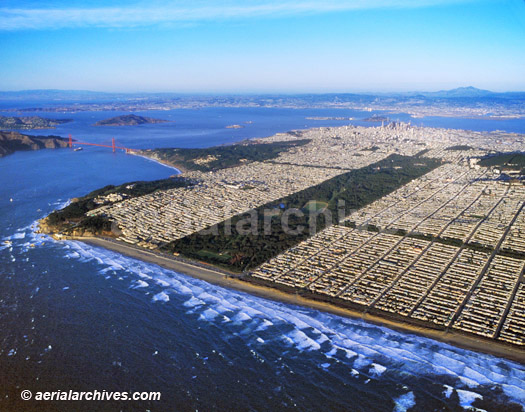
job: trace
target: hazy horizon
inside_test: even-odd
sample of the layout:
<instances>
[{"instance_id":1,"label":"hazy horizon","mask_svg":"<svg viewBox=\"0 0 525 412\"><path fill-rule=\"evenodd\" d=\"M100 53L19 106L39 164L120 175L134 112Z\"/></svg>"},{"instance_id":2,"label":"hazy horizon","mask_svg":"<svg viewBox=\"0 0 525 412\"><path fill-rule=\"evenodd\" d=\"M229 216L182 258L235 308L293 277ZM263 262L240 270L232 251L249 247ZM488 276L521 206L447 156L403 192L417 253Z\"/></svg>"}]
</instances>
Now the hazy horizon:
<instances>
[{"instance_id":1,"label":"hazy horizon","mask_svg":"<svg viewBox=\"0 0 525 412\"><path fill-rule=\"evenodd\" d=\"M467 89L475 89L479 91L495 93L495 94L514 93L525 93L525 90L493 90L483 89L473 86L460 86L448 89L421 90L393 90L389 91L379 90L359 90L329 91L316 91L302 90L294 92L277 90L273 91L245 91L241 92L229 91L216 92L198 91L190 91L184 92L164 90L154 91L146 91L134 90L126 91L104 90L74 89L56 89L46 88L40 89L0 90L1 93L59 92L64 93L89 93L112 94L126 94L130 95L149 94L164 94L190 96L225 96L229 95L242 96L265 95L279 95L288 96L300 95L347 94L367 95L396 94L431 93L446 92L454 90Z\"/></svg>"}]
</instances>

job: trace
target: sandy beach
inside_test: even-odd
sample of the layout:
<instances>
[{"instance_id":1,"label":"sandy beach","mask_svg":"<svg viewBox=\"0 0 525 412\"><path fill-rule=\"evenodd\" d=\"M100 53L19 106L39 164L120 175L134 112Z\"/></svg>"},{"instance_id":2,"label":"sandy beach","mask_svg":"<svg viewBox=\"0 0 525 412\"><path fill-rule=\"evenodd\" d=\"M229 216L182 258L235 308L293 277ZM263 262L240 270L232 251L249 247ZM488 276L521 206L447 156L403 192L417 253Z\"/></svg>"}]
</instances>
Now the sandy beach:
<instances>
[{"instance_id":1,"label":"sandy beach","mask_svg":"<svg viewBox=\"0 0 525 412\"><path fill-rule=\"evenodd\" d=\"M174 169L177 173L175 174L181 174L185 172L187 171L182 167L180 166L175 166L168 162L165 162L143 154L139 153L135 151L130 151L129 153L143 158L163 166L169 168Z\"/></svg>"},{"instance_id":2,"label":"sandy beach","mask_svg":"<svg viewBox=\"0 0 525 412\"><path fill-rule=\"evenodd\" d=\"M277 289L256 284L243 280L241 276L209 265L196 262L192 262L146 250L117 241L96 237L78 237L67 239L75 240L114 251L124 255L158 265L164 268L197 278L216 285L252 294L260 297L319 310L337 315L365 321L406 333L411 333L433 339L465 349L476 351L506 358L525 365L525 350L492 340L479 338L454 331L443 331L410 324L347 308L340 307L334 304L303 297L297 294L289 293Z\"/></svg>"}]
</instances>

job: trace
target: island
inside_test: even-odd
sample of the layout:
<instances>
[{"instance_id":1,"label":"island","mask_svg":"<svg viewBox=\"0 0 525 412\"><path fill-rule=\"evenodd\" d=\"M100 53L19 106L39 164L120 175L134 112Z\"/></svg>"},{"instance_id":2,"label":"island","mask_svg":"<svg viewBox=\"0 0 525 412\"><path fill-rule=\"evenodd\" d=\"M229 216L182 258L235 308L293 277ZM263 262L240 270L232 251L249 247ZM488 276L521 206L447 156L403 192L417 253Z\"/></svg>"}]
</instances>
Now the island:
<instances>
[{"instance_id":1,"label":"island","mask_svg":"<svg viewBox=\"0 0 525 412\"><path fill-rule=\"evenodd\" d=\"M318 128L279 134L249 143L200 149L162 149L142 152L165 162L187 166L185 172L165 182L145 182L101 189L42 219L39 230L58 238L72 238L92 243L213 282L270 297L359 318L523 362L525 358L525 333L523 318L525 311L525 191L523 161L525 142L520 134L486 133L417 127L402 122L374 127L347 126ZM504 147L512 147L515 151L505 152ZM503 138L509 145L500 145Z\"/></svg>"},{"instance_id":2,"label":"island","mask_svg":"<svg viewBox=\"0 0 525 412\"><path fill-rule=\"evenodd\" d=\"M50 119L37 116L19 117L4 116L0 116L0 129L16 129L21 130L44 129L54 129L58 125L71 122L74 120L70 119Z\"/></svg>"},{"instance_id":3,"label":"island","mask_svg":"<svg viewBox=\"0 0 525 412\"><path fill-rule=\"evenodd\" d=\"M389 122L389 118L384 116L380 116L380 115L375 114L370 117L363 119L363 121L372 122Z\"/></svg>"},{"instance_id":4,"label":"island","mask_svg":"<svg viewBox=\"0 0 525 412\"><path fill-rule=\"evenodd\" d=\"M166 123L170 121L161 119L146 117L131 114L127 115L118 116L96 122L93 126L132 126L146 124L153 124Z\"/></svg>"},{"instance_id":5,"label":"island","mask_svg":"<svg viewBox=\"0 0 525 412\"><path fill-rule=\"evenodd\" d=\"M2 157L13 153L17 151L23 151L45 149L63 148L68 147L68 139L57 136L31 136L22 134L18 132L12 132L0 131L0 157Z\"/></svg>"}]
</instances>

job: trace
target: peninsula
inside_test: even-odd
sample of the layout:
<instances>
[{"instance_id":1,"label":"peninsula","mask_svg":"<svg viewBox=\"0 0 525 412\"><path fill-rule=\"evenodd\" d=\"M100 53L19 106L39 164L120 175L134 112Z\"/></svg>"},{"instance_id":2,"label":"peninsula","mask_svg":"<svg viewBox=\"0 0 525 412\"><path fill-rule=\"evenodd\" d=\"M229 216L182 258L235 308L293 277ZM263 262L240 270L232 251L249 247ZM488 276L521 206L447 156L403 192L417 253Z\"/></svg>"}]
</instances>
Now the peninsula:
<instances>
[{"instance_id":1,"label":"peninsula","mask_svg":"<svg viewBox=\"0 0 525 412\"><path fill-rule=\"evenodd\" d=\"M262 140L266 143L233 145L206 149L165 149L145 153L163 161L195 165L182 173L183 183L171 188L160 187L131 197L126 185L91 195L50 216L41 222L41 230L58 236L97 236L98 243L150 260L190 265L190 273L215 272L217 279L227 278L278 296L299 296L302 303L339 311L478 350L482 350L525 362L525 241L525 188L521 162L525 144L522 135L499 132L487 133L415 127L400 122L377 127L342 126L281 133ZM64 216L77 207L74 218ZM516 152L504 153L509 146Z\"/></svg>"},{"instance_id":2,"label":"peninsula","mask_svg":"<svg viewBox=\"0 0 525 412\"><path fill-rule=\"evenodd\" d=\"M23 151L45 149L63 148L68 147L68 139L57 136L31 136L22 134L18 132L12 132L0 131L0 157L6 156L17 151Z\"/></svg>"},{"instance_id":3,"label":"peninsula","mask_svg":"<svg viewBox=\"0 0 525 412\"><path fill-rule=\"evenodd\" d=\"M118 116L96 122L93 126L132 126L146 124L156 124L170 122L166 120L140 116L132 114L126 115Z\"/></svg>"},{"instance_id":4,"label":"peninsula","mask_svg":"<svg viewBox=\"0 0 525 412\"><path fill-rule=\"evenodd\" d=\"M50 119L37 116L19 117L4 116L0 116L0 129L16 129L21 130L44 129L54 129L58 125L71 122L74 120L70 119Z\"/></svg>"}]
</instances>

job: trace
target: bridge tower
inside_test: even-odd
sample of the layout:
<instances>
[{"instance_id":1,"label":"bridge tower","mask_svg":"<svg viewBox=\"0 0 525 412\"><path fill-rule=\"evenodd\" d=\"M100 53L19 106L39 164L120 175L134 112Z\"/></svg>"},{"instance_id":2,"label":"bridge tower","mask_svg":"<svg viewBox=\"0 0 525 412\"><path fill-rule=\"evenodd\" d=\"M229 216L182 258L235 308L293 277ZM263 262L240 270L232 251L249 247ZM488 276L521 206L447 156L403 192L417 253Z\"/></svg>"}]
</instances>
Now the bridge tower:
<instances>
[{"instance_id":1,"label":"bridge tower","mask_svg":"<svg viewBox=\"0 0 525 412\"><path fill-rule=\"evenodd\" d=\"M69 148L72 148L72 143L73 145L72 140L72 136L73 135L69 134Z\"/></svg>"},{"instance_id":2,"label":"bridge tower","mask_svg":"<svg viewBox=\"0 0 525 412\"><path fill-rule=\"evenodd\" d=\"M112 138L112 149L114 153L116 150L115 138Z\"/></svg>"}]
</instances>

